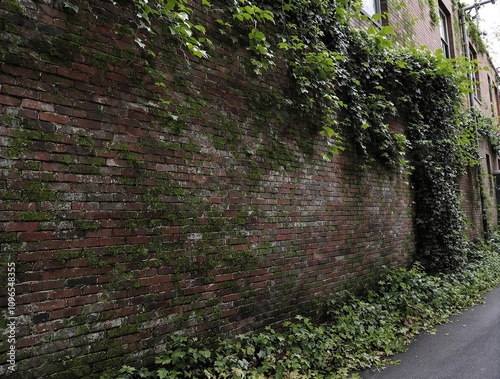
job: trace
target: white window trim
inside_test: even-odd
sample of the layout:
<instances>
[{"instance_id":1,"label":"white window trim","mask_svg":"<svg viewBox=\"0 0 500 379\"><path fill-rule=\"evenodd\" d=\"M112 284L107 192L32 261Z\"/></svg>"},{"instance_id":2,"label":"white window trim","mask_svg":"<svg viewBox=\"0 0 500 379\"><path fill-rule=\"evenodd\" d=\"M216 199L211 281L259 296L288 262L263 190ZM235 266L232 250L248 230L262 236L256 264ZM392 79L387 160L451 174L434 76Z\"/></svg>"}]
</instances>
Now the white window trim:
<instances>
[{"instance_id":1,"label":"white window trim","mask_svg":"<svg viewBox=\"0 0 500 379\"><path fill-rule=\"evenodd\" d=\"M440 18L439 23L441 43L443 51L443 55L448 58L451 58L450 40L449 36L448 21L448 17L445 12L443 12L440 8L439 12L439 16Z\"/></svg>"},{"instance_id":2,"label":"white window trim","mask_svg":"<svg viewBox=\"0 0 500 379\"><path fill-rule=\"evenodd\" d=\"M370 17L371 17L375 14L377 14L381 13L381 7L380 0L363 0L363 4L362 9L365 14Z\"/></svg>"}]
</instances>

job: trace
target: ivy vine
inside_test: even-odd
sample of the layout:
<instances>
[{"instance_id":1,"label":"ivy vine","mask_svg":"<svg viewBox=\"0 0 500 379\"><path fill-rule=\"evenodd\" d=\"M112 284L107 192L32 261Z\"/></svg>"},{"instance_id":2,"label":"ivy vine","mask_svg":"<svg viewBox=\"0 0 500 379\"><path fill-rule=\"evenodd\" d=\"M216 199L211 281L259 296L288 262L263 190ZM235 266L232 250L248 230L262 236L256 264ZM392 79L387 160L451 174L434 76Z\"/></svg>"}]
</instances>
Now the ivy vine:
<instances>
[{"instance_id":1,"label":"ivy vine","mask_svg":"<svg viewBox=\"0 0 500 379\"><path fill-rule=\"evenodd\" d=\"M144 29L153 35L160 35L165 29L180 42L182 46L186 47L192 55L201 58L207 58L208 56L205 46L212 44L211 40L205 37L206 30L204 26L193 22L192 19L193 10L189 5L189 0L162 0L149 2L149 0L134 0L134 4L137 10L137 24L140 29ZM142 48L146 47L145 43L139 38L136 38L135 42ZM202 5L208 7L212 6L208 0L202 0ZM150 50L150 54L154 54Z\"/></svg>"},{"instance_id":2,"label":"ivy vine","mask_svg":"<svg viewBox=\"0 0 500 379\"><path fill-rule=\"evenodd\" d=\"M393 45L392 39L393 31L389 26L358 29L351 27L353 18L367 19L361 13L361 0L285 0L277 2L270 0L211 0L203 0L201 6L219 16L215 25L221 33L230 35L237 42L244 38L256 76L274 68L278 59L283 60L295 82L295 93L288 99L325 137L329 146L326 159L346 148L344 140L349 140L369 162L381 162L395 167L410 168L415 200L415 224L419 258L429 271L453 271L464 263L467 242L463 232L465 223L460 207L457 179L465 166L478 163L474 153L475 136L462 110L461 100L467 87L466 75L469 65L467 61L446 59L442 54L433 54L427 51ZM207 26L194 21L195 13L187 0L133 0L137 13L137 26L155 35L169 33L195 57L209 59L208 47L213 43L207 36ZM407 126L406 135L394 132L388 125L392 119L402 119ZM135 39L141 47L146 48L144 40ZM429 5L435 10L435 1L428 0Z\"/></svg>"}]
</instances>

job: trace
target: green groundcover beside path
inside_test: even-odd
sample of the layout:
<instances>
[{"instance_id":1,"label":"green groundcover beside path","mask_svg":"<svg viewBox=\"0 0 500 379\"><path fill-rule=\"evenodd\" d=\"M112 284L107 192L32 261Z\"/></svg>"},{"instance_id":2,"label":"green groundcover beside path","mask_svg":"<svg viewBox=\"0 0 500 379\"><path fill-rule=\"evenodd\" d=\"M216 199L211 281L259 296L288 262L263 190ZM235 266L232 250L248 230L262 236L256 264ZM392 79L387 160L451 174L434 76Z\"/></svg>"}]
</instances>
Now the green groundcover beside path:
<instances>
[{"instance_id":1,"label":"green groundcover beside path","mask_svg":"<svg viewBox=\"0 0 500 379\"><path fill-rule=\"evenodd\" d=\"M167 344L169 348L156 358L156 366L139 368L123 366L118 376L103 375L101 379L112 378L286 378L355 378L360 376L355 371L382 366L390 362L390 357L405 350L413 337L423 330L430 330L472 305L482 302L484 293L500 284L500 239L496 238L474 247L468 253L468 263L457 272L450 274L427 275L419 264L392 272L379 282L377 290L369 291L364 298L345 293L335 299L325 299L327 322L319 325L313 323L310 319L298 316L292 321L285 322L280 330L268 328L263 332L240 335L230 340L201 342L196 339L178 334L171 335Z\"/></svg>"}]
</instances>

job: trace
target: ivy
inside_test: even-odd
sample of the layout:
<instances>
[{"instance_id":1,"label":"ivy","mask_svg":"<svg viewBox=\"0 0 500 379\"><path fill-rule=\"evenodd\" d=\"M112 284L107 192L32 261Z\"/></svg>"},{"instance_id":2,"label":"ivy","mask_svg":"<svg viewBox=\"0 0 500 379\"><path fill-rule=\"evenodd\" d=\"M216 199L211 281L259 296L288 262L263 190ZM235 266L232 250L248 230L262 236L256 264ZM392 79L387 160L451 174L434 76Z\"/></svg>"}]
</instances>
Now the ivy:
<instances>
[{"instance_id":1,"label":"ivy","mask_svg":"<svg viewBox=\"0 0 500 379\"><path fill-rule=\"evenodd\" d=\"M488 55L488 50L481 36L481 33L476 23L469 17L467 17L467 22L466 20L467 28L467 33L470 38L473 42L474 44L477 48L479 52L483 54Z\"/></svg>"},{"instance_id":2,"label":"ivy","mask_svg":"<svg viewBox=\"0 0 500 379\"><path fill-rule=\"evenodd\" d=\"M438 14L436 10L438 7L436 1L437 0L426 0L428 1L429 11L429 16L431 21L433 25L437 25L438 24L439 18Z\"/></svg>"},{"instance_id":3,"label":"ivy","mask_svg":"<svg viewBox=\"0 0 500 379\"><path fill-rule=\"evenodd\" d=\"M493 117L486 116L480 113L475 115L475 119L471 114L468 121L472 124L472 123L476 124L478 136L486 139L494 150L500 150L500 136L498 132L498 128L495 121Z\"/></svg>"},{"instance_id":4,"label":"ivy","mask_svg":"<svg viewBox=\"0 0 500 379\"><path fill-rule=\"evenodd\" d=\"M240 28L244 30L243 34L247 34L248 45L248 49L252 54L251 61L255 74L260 75L271 67L275 65L275 56L267 36L262 30L266 23L275 24L274 13L270 10L259 4L260 6L250 0L233 0L231 5L228 8L230 12L232 21L228 22L224 22L220 19L217 21L223 26L231 28L232 22L236 22Z\"/></svg>"},{"instance_id":5,"label":"ivy","mask_svg":"<svg viewBox=\"0 0 500 379\"><path fill-rule=\"evenodd\" d=\"M467 88L468 62L462 59L448 60L441 53L433 54L428 51L393 46L391 39L392 29L387 27L358 30L351 27L349 21L359 9L359 2L350 7L345 4L344 12L339 12L338 2L331 0L308 2L296 0L272 9L275 17L283 27L278 48L286 52L285 58L298 90L293 100L299 109L318 116L320 130L327 136L330 147L329 156L343 149L342 139L347 137L365 159L402 167L410 166L415 199L415 224L418 260L431 272L458 270L466 261L467 241L464 235L465 222L460 205L460 195L457 182L465 167L478 163L474 153L476 139L469 122L464 122L461 100ZM389 127L389 121L396 118L403 120L407 127L406 135L395 133Z\"/></svg>"},{"instance_id":6,"label":"ivy","mask_svg":"<svg viewBox=\"0 0 500 379\"><path fill-rule=\"evenodd\" d=\"M150 3L149 0L134 0L134 4L137 10L137 21L139 29L144 29L154 36L159 36L162 28L166 28L172 36L173 36L193 55L199 58L207 58L208 56L205 46L212 44L211 40L205 37L206 29L203 25L192 22L193 9L189 5L189 0L155 0ZM146 47L145 43L140 38L136 38L135 42L142 48ZM202 5L206 7L212 6L208 0L202 0Z\"/></svg>"},{"instance_id":7,"label":"ivy","mask_svg":"<svg viewBox=\"0 0 500 379\"><path fill-rule=\"evenodd\" d=\"M405 60L407 66L400 81L415 91L407 91L403 88L394 88L394 95L398 96L400 102L399 109L400 115L405 117L407 128L407 137L409 141L409 158L413 167L412 174L412 181L414 192L415 218L418 258L429 271L452 271L458 269L466 260L467 243L463 233L465 227L463 215L460 206L460 196L457 183L467 157L470 157L475 141L473 134L461 131L465 128L461 121L461 98L460 84L463 75L455 74L456 68L444 64L441 57L428 54L417 54L413 52L402 52L399 59Z\"/></svg>"},{"instance_id":8,"label":"ivy","mask_svg":"<svg viewBox=\"0 0 500 379\"><path fill-rule=\"evenodd\" d=\"M275 67L278 60L284 64L294 82L295 93L290 93L286 102L301 112L301 116L325 136L329 148L325 156L327 160L351 144L369 163L379 163L410 172L415 199L415 226L418 252L417 257L429 271L454 271L464 263L467 243L464 233L465 221L461 212L457 180L464 167L476 164L473 128L462 111L461 99L468 87L466 72L471 68L466 60L445 58L442 54L393 45L393 31L389 26L358 29L351 27L353 18L367 19L360 13L362 1L338 0L284 0L279 2L268 0L219 0L216 7L204 0L201 6L219 16L216 23L220 32L243 44L249 52L249 61L256 75L261 75ZM210 59L207 48L212 44L205 26L195 21L195 13L187 0L133 0L137 11L137 26L158 37L167 32L193 55L199 58ZM388 124L395 119L402 120L406 127L406 134L395 133ZM435 10L435 1L428 0L431 10ZM140 46L146 48L143 40L135 39Z\"/></svg>"}]
</instances>

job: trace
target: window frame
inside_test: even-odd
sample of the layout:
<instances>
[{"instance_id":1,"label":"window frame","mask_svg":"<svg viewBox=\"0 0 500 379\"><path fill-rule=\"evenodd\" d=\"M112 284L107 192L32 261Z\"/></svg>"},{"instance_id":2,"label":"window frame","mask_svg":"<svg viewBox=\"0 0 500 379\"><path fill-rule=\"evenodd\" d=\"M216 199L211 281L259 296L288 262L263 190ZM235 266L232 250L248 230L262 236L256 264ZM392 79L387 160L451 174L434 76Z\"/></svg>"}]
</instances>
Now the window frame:
<instances>
[{"instance_id":1,"label":"window frame","mask_svg":"<svg viewBox=\"0 0 500 379\"><path fill-rule=\"evenodd\" d=\"M379 0L363 0L362 5L362 9L365 14L369 17L371 18L374 14L380 14L381 12L381 1ZM366 6L367 4L371 5L368 8L368 10Z\"/></svg>"},{"instance_id":2,"label":"window frame","mask_svg":"<svg viewBox=\"0 0 500 379\"><path fill-rule=\"evenodd\" d=\"M487 79L488 91L489 95L490 109L492 117L494 117L495 116L493 106L493 95L491 79L489 74L487 74Z\"/></svg>"},{"instance_id":3,"label":"window frame","mask_svg":"<svg viewBox=\"0 0 500 379\"><path fill-rule=\"evenodd\" d=\"M480 78L480 74L478 66L477 52L472 45L473 44L469 44L469 57L473 78L473 80L471 84L472 86L474 98L478 103L482 104L481 82Z\"/></svg>"},{"instance_id":4,"label":"window frame","mask_svg":"<svg viewBox=\"0 0 500 379\"><path fill-rule=\"evenodd\" d=\"M449 26L449 17L445 12L440 6L439 13L439 24L441 44L441 47L443 51L443 55L447 58L452 58L451 51L450 39Z\"/></svg>"}]
</instances>

